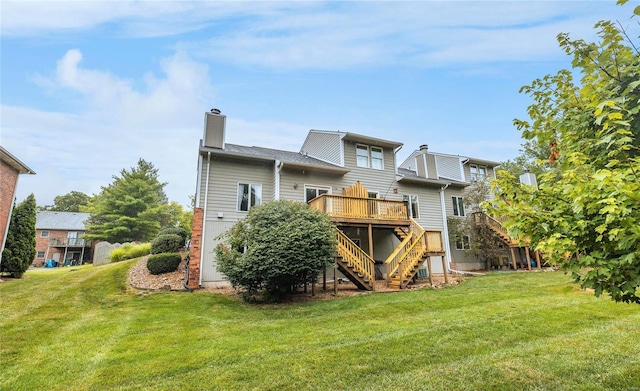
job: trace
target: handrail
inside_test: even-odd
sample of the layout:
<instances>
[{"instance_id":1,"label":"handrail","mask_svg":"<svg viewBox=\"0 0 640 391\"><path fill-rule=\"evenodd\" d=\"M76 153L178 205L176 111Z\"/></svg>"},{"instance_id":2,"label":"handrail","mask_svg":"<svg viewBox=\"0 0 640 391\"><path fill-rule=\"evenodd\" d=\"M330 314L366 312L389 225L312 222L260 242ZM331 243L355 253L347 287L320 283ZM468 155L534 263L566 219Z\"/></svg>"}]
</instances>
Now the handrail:
<instances>
[{"instance_id":1,"label":"handrail","mask_svg":"<svg viewBox=\"0 0 640 391\"><path fill-rule=\"evenodd\" d=\"M410 247L414 244L413 238L414 239L412 231L408 236L403 240L389 256L384 262L386 268L387 278L393 275L398 269L402 261L408 252Z\"/></svg>"},{"instance_id":2,"label":"handrail","mask_svg":"<svg viewBox=\"0 0 640 391\"><path fill-rule=\"evenodd\" d=\"M375 263L373 259L357 245L346 235L338 229L336 229L338 241L338 245L337 246L338 252L347 263L348 266L352 267L354 271L363 275L368 278L369 284L373 288L375 276Z\"/></svg>"},{"instance_id":3,"label":"handrail","mask_svg":"<svg viewBox=\"0 0 640 391\"><path fill-rule=\"evenodd\" d=\"M352 218L383 219L400 219L405 220L409 218L408 208L405 202L392 200L385 200L374 198L363 198L328 194L326 193L319 196L309 201L308 203L312 209L316 209L328 214L333 217Z\"/></svg>"},{"instance_id":4,"label":"handrail","mask_svg":"<svg viewBox=\"0 0 640 391\"><path fill-rule=\"evenodd\" d=\"M519 244L519 238L515 238L511 236L506 228L502 224L498 219L483 212L474 212L474 218L477 224L482 222L495 232L502 235L510 243L515 244Z\"/></svg>"},{"instance_id":5,"label":"handrail","mask_svg":"<svg viewBox=\"0 0 640 391\"><path fill-rule=\"evenodd\" d=\"M423 238L426 231L423 231L422 235L414 242L407 252L405 257L399 266L398 273L403 281L409 274L408 271L412 271L418 260L423 258L424 252L424 246L418 246L422 241Z\"/></svg>"}]
</instances>

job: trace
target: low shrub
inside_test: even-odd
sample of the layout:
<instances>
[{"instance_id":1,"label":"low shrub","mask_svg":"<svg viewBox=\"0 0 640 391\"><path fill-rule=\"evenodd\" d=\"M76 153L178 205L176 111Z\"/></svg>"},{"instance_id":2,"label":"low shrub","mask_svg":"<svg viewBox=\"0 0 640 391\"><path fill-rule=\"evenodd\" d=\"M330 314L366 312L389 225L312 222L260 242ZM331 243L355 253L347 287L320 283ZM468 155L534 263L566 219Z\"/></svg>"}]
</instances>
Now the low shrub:
<instances>
[{"instance_id":1,"label":"low shrub","mask_svg":"<svg viewBox=\"0 0 640 391\"><path fill-rule=\"evenodd\" d=\"M154 254L149 257L147 263L147 268L153 275L176 271L181 261L181 255L178 253L162 253L158 254Z\"/></svg>"},{"instance_id":2,"label":"low shrub","mask_svg":"<svg viewBox=\"0 0 640 391\"><path fill-rule=\"evenodd\" d=\"M153 241L151 245L151 254L170 253L178 252L179 249L183 247L184 243L181 236L176 234L163 234L157 236Z\"/></svg>"},{"instance_id":3,"label":"low shrub","mask_svg":"<svg viewBox=\"0 0 640 391\"><path fill-rule=\"evenodd\" d=\"M178 227L174 227L172 228L166 228L160 231L161 232L157 235L171 234L175 234L179 235L182 239L182 243L184 244L188 238L189 237L189 233L184 228Z\"/></svg>"},{"instance_id":4,"label":"low shrub","mask_svg":"<svg viewBox=\"0 0 640 391\"><path fill-rule=\"evenodd\" d=\"M118 248L115 249L110 252L109 257L112 262L117 262L121 261L140 257L149 254L151 250L151 243L134 244L128 243Z\"/></svg>"}]
</instances>

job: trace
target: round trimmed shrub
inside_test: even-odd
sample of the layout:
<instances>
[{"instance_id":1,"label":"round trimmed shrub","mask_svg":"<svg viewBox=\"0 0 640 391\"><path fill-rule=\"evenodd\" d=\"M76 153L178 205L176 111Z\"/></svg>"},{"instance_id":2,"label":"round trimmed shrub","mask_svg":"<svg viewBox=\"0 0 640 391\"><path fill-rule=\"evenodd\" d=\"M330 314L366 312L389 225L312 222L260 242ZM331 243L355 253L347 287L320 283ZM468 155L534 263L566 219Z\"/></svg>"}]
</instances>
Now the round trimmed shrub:
<instances>
[{"instance_id":1,"label":"round trimmed shrub","mask_svg":"<svg viewBox=\"0 0 640 391\"><path fill-rule=\"evenodd\" d=\"M151 245L151 254L170 253L178 252L179 249L183 247L184 243L182 237L176 234L163 234L157 236L153 241Z\"/></svg>"},{"instance_id":2,"label":"round trimmed shrub","mask_svg":"<svg viewBox=\"0 0 640 391\"><path fill-rule=\"evenodd\" d=\"M176 271L181 261L181 255L178 253L162 253L160 254L155 254L150 256L147 261L147 269L154 275Z\"/></svg>"},{"instance_id":3,"label":"round trimmed shrub","mask_svg":"<svg viewBox=\"0 0 640 391\"><path fill-rule=\"evenodd\" d=\"M183 245L189 237L189 233L184 228L178 227L173 227L171 228L166 228L160 231L159 235L170 234L175 234L179 235L182 239Z\"/></svg>"}]
</instances>

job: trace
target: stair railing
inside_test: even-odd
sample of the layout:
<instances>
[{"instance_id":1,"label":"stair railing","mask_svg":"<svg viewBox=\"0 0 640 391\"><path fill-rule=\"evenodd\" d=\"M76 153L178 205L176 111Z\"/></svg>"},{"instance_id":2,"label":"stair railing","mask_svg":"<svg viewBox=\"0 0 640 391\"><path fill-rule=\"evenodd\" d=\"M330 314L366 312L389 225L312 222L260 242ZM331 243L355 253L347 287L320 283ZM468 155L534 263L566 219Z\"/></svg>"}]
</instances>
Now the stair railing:
<instances>
[{"instance_id":1,"label":"stair railing","mask_svg":"<svg viewBox=\"0 0 640 391\"><path fill-rule=\"evenodd\" d=\"M336 229L338 241L338 245L337 247L339 255L344 259L348 266L352 268L355 273L362 274L366 280L367 277L369 285L373 287L375 278L375 263L373 259L346 235L338 229Z\"/></svg>"}]
</instances>

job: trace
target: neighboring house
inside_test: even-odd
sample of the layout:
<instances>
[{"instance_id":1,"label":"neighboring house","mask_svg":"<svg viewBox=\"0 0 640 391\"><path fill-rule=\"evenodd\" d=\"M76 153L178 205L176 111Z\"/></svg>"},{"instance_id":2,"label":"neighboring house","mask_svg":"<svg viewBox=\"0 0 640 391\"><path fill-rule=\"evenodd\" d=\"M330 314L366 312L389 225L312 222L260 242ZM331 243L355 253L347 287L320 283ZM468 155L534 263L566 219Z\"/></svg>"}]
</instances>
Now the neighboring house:
<instances>
[{"instance_id":1,"label":"neighboring house","mask_svg":"<svg viewBox=\"0 0 640 391\"><path fill-rule=\"evenodd\" d=\"M20 174L34 174L36 173L1 146L0 147L0 235L2 235L2 246L0 249L0 262L1 260L1 254L4 248L8 231L8 228L14 203L15 190L17 186L18 180Z\"/></svg>"},{"instance_id":2,"label":"neighboring house","mask_svg":"<svg viewBox=\"0 0 640 391\"><path fill-rule=\"evenodd\" d=\"M33 263L37 266L43 266L46 260L52 259L57 266L70 265L73 259L79 264L92 259L92 242L81 238L85 231L85 221L91 216L87 213L48 211L36 211L36 257Z\"/></svg>"},{"instance_id":3,"label":"neighboring house","mask_svg":"<svg viewBox=\"0 0 640 391\"><path fill-rule=\"evenodd\" d=\"M450 155L428 153L425 145L399 166L396 158L403 143L347 132L310 130L299 152L229 144L225 142L225 117L216 109L205 115L204 136L200 143L193 229L188 278L188 287L228 285L224 275L217 271L213 250L220 240L216 238L245 217L250 208L272 200L283 199L309 203L311 207L327 212L337 228L338 243L336 263L342 274L363 289L374 289L373 280L386 280L390 286L403 287L422 269L436 274L449 271L452 260L447 231L447 216L464 213L462 202L454 206L453 202L470 182L472 175L493 175L493 168L499 163ZM478 265L458 262L456 267L474 269Z\"/></svg>"}]
</instances>

